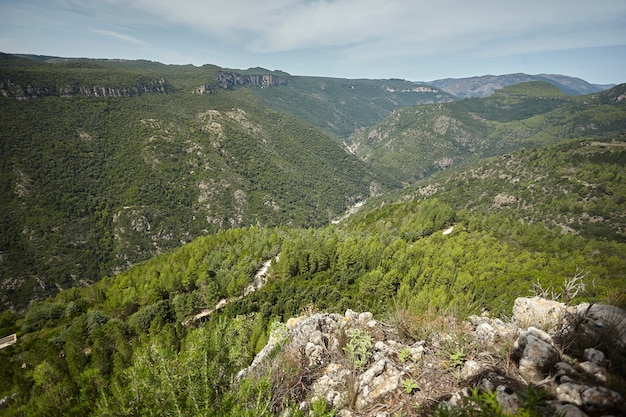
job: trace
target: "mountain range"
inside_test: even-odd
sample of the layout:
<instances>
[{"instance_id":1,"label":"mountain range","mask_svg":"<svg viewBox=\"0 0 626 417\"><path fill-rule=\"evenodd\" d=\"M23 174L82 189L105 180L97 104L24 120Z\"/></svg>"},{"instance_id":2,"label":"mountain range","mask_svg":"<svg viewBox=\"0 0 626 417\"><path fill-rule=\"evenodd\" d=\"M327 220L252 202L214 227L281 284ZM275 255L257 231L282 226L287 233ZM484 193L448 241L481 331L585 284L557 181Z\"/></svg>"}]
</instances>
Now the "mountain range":
<instances>
[{"instance_id":1,"label":"mountain range","mask_svg":"<svg viewBox=\"0 0 626 417\"><path fill-rule=\"evenodd\" d=\"M462 379L460 366L481 356L465 331L450 333L463 320L477 314L493 325L506 319L517 297L538 294L567 304L587 301L626 308L626 174L626 84L584 94L570 77L549 76L502 87L486 97L462 98L440 86L399 80L358 80L295 76L280 71L165 65L154 62L54 58L0 54L0 336L16 334L0 351L0 407L5 415L226 415L335 415L334 401L311 400L319 388L323 396L338 387L313 388L313 379L332 372L313 360L325 348L347 372L345 390L352 399L367 394L350 391L367 374L383 375L371 353L387 346L406 346L428 352L429 373L450 382L459 388L476 389L479 379ZM244 376L241 372L265 346L290 340L304 318L330 315L343 324L331 341L318 327L308 329L314 347L269 353L273 365ZM626 396L623 350L607 336L606 385ZM531 416L548 415L552 398L515 374L512 383L528 396ZM447 398L433 397L415 374L406 373L406 400L425 397L433 407ZM501 365L517 360L511 352L514 340L500 340L488 360ZM584 349L601 345L584 338L559 345L581 357ZM421 402L405 408L415 415L429 415ZM403 364L411 353L388 352L388 357ZM338 397L343 411L355 410L355 404ZM378 347L367 345L369 331L375 332ZM354 325L363 332L347 332Z\"/></svg>"},{"instance_id":2,"label":"mountain range","mask_svg":"<svg viewBox=\"0 0 626 417\"><path fill-rule=\"evenodd\" d=\"M579 78L572 77L556 74L542 74L532 75L521 73L498 75L487 75L463 78L452 78L440 79L427 82L427 84L434 86L443 90L460 98L475 97L486 97L492 94L497 90L512 85L532 81L544 81L549 83L568 95L580 95L589 94L605 90L614 87L614 85L605 85L591 84Z\"/></svg>"}]
</instances>

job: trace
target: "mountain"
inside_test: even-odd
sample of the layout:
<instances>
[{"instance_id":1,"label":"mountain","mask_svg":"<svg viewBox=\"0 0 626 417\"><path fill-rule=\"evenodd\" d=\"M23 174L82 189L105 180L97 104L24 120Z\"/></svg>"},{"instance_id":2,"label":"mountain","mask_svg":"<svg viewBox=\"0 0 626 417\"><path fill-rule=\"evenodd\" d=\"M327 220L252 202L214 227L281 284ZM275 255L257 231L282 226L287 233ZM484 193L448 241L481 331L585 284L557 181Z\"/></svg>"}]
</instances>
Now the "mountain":
<instances>
[{"instance_id":1,"label":"mountain","mask_svg":"<svg viewBox=\"0 0 626 417\"><path fill-rule=\"evenodd\" d=\"M454 96L430 85L397 79L379 80L291 76L287 84L279 88L252 88L252 93L258 96L266 106L308 122L341 141L345 140L355 131L372 126L389 115L396 109L408 106L433 103L443 103L455 100Z\"/></svg>"},{"instance_id":2,"label":"mountain","mask_svg":"<svg viewBox=\"0 0 626 417\"><path fill-rule=\"evenodd\" d=\"M432 180L368 201L360 210L340 223L317 228L259 227L234 228L205 236L92 285L62 291L46 301L33 303L24 314L5 310L0 316L0 334L17 334L17 342L0 350L0 394L4 415L280 415L286 409L312 416L336 407L371 416L386 404L419 406L424 415L464 387L479 389L484 402L505 384L507 395L520 394L523 402L548 370L559 373L558 354L587 361L590 346L606 355L600 368L578 368L555 380L563 389L589 390L619 409L624 393L625 362L621 341L622 329L604 321L597 336L580 330L589 320L590 304L574 307L583 301L591 301L595 309L607 303L623 307L626 282L625 203L626 178L622 172L626 151L623 139L610 142L582 139L498 157L464 170L441 172ZM561 396L557 403L543 391L533 391L532 406L535 411L571 403L597 411L588 394L583 402ZM552 346L549 365L530 360L522 347L539 339ZM525 312L535 319L510 321L511 310L534 302ZM554 299L517 302L518 296L544 294ZM471 360L482 369L471 377L462 370ZM566 325L548 337L533 325L549 331L549 324ZM611 317L622 317L618 307L605 307ZM518 342L515 326L531 334ZM386 392L381 388L396 375L401 377ZM615 382L610 385L592 376L598 373ZM256 287L257 274L265 274L266 283ZM331 383L331 378L348 377L344 384ZM258 351L266 353L266 361L254 360ZM311 408L298 411L305 401ZM347 393L344 399L332 393ZM480 385L485 379L494 385Z\"/></svg>"},{"instance_id":3,"label":"mountain","mask_svg":"<svg viewBox=\"0 0 626 417\"><path fill-rule=\"evenodd\" d=\"M2 233L1 250L2 305L22 309L30 300L117 273L156 254L175 248L201 235L236 226L255 225L273 226L280 224L305 227L322 225L337 217L355 202L397 186L395 181L371 171L367 165L345 151L337 140L301 121L268 108L247 88L229 88L227 72L215 67L169 66L145 61L71 60L51 63L2 54L0 97Z\"/></svg>"},{"instance_id":4,"label":"mountain","mask_svg":"<svg viewBox=\"0 0 626 417\"><path fill-rule=\"evenodd\" d=\"M0 318L0 356L0 408L6 416L210 415L215 416L340 415L463 415L471 403L490 415L503 416L517 403L519 414L539 417L565 410L594 416L620 413L626 397L623 310L626 305L626 194L625 85L579 97L569 96L547 82L535 81L507 87L485 97L397 108L386 118L381 83L333 81L332 94L308 100L305 84L319 87L319 79L295 79L286 73L255 68L242 71L214 67L170 66L144 61L38 59L1 55L0 139L0 272L4 307ZM321 129L325 102L340 122L357 108L366 113L357 123ZM292 117L315 103L320 106L308 122ZM292 109L279 112L281 91ZM352 90L371 103L361 107ZM407 102L424 96L407 93ZM447 409L452 402L466 407Z\"/></svg>"},{"instance_id":5,"label":"mountain","mask_svg":"<svg viewBox=\"0 0 626 417\"><path fill-rule=\"evenodd\" d=\"M604 92L583 96L569 97L549 83L534 81L504 88L485 98L473 98L442 104L408 107L397 110L388 118L373 127L353 135L347 142L349 148L353 153L373 167L402 181L410 183L439 171L465 163L474 162L481 158L510 152L524 147L529 148L581 137L623 137L626 127L625 84Z\"/></svg>"},{"instance_id":6,"label":"mountain","mask_svg":"<svg viewBox=\"0 0 626 417\"><path fill-rule=\"evenodd\" d=\"M578 78L554 74L546 74L530 75L522 73L514 73L516 74L496 75L487 75L455 79L453 78L441 79L428 82L427 84L437 87L460 98L475 97L486 97L490 95L495 91L504 87L524 82L535 81L544 81L553 85L566 94L571 95L579 95L590 94L614 87L614 85L594 85Z\"/></svg>"}]
</instances>

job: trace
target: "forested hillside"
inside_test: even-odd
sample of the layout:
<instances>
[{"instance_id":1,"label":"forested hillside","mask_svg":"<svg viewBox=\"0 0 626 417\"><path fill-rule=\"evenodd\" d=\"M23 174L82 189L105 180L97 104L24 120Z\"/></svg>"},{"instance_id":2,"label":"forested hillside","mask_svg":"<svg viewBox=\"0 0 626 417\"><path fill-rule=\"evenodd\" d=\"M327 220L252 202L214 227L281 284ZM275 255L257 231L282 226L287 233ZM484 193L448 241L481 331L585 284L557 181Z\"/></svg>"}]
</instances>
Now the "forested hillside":
<instances>
[{"instance_id":1,"label":"forested hillside","mask_svg":"<svg viewBox=\"0 0 626 417\"><path fill-rule=\"evenodd\" d=\"M378 317L452 314L460 318L487 310L496 317L507 313L515 296L531 294L533 288L551 289L557 294L565 294L564 283L574 277L582 278L587 287L578 299L622 303L626 285L626 268L624 234L626 203L622 197L626 179L620 169L626 153L620 142L609 145L581 141L562 147L519 152L452 175L451 170L431 185L422 184L395 197L375 199L342 223L321 228L237 228L202 237L182 247L86 288L73 288L29 309L24 317L5 310L0 324L1 334L18 333L19 343L0 351L2 367L0 396L7 398L6 415L168 415L172 414L271 415L272 375L257 376L254 385L232 379L265 344L271 328L305 311L344 312L347 308L372 312ZM239 299L263 262L273 259L266 286ZM224 307L187 327L181 324L203 309L213 308L221 299L232 299ZM580 207L547 215L545 223L537 213L570 206L571 187L576 186ZM530 177L536 187L516 203L496 196L516 195ZM563 227L564 215L577 219L569 229ZM567 178L555 179L552 170L567 173ZM518 179L506 177L513 169L519 173ZM473 194L478 189L489 190L485 195ZM456 189L467 188L467 193L455 194ZM599 178L589 185L590 176Z\"/></svg>"},{"instance_id":2,"label":"forested hillside","mask_svg":"<svg viewBox=\"0 0 626 417\"><path fill-rule=\"evenodd\" d=\"M621 85L605 92L584 96L567 96L556 88L544 82L528 82L505 88L486 98L474 98L457 101L451 103L410 107L397 110L388 118L372 128L352 136L348 143L351 150L371 166L409 183L428 176L442 169L475 162L481 158L507 153L522 148L530 148L584 137L622 137L626 131L626 102L624 98L625 86Z\"/></svg>"},{"instance_id":3,"label":"forested hillside","mask_svg":"<svg viewBox=\"0 0 626 417\"><path fill-rule=\"evenodd\" d=\"M432 352L450 350L432 371L461 381L459 366L470 355L460 339L446 346L450 323L482 312L505 321L515 298L541 292L567 303L585 301L626 306L626 131L625 84L595 95L569 97L546 83L521 84L502 89L488 98L447 102L451 97L402 80L345 80L302 77L255 68L240 72L211 66L169 66L147 61L69 60L46 57L0 56L0 286L0 337L16 333L16 343L0 348L0 411L6 416L96 416L199 415L216 416L335 415L323 399L301 411L300 401L311 394L310 377L324 370L295 361L305 353L277 356L276 366L237 376L271 338L285 341L288 319L313 312L344 313L349 309L374 313L382 336L393 333ZM337 351L366 362L369 348L358 354L351 335L343 334ZM606 365L619 379L608 381L618 386L626 376L623 362ZM511 361L511 347L503 340L498 362ZM423 332L441 328L440 347ZM407 395L421 388L406 384ZM421 100L438 102L412 107ZM319 346L329 345L319 333Z\"/></svg>"},{"instance_id":4,"label":"forested hillside","mask_svg":"<svg viewBox=\"0 0 626 417\"><path fill-rule=\"evenodd\" d=\"M289 79L288 86L275 89L255 88L250 90L256 95L269 107L288 114L310 123L319 129L343 141L356 131L372 126L388 116L396 109L420 104L450 102L457 99L450 94L431 86L398 79L382 80L356 79L358 80L315 77L302 77L294 76Z\"/></svg>"},{"instance_id":5,"label":"forested hillside","mask_svg":"<svg viewBox=\"0 0 626 417\"><path fill-rule=\"evenodd\" d=\"M2 235L0 245L3 307L23 308L30 300L81 284L93 282L161 252L180 246L198 236L226 228L249 225L318 226L336 218L355 202L397 186L396 182L372 171L367 165L345 151L335 139L298 120L266 108L247 88L219 89L217 69L213 67L174 67L148 62L74 61L45 63L3 55L2 77L4 97L0 97ZM209 94L196 94L196 87L208 84L214 90ZM154 78L163 89L141 89Z\"/></svg>"}]
</instances>

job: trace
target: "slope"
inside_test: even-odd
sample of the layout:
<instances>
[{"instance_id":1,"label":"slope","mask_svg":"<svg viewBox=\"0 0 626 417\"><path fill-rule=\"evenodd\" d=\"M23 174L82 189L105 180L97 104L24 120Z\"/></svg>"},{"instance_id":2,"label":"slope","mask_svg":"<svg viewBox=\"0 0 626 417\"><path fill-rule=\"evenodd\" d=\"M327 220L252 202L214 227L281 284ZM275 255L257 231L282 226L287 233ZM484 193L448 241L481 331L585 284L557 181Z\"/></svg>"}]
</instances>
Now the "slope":
<instances>
[{"instance_id":1,"label":"slope","mask_svg":"<svg viewBox=\"0 0 626 417\"><path fill-rule=\"evenodd\" d=\"M217 87L219 71L213 67L179 67L147 62L83 61L45 63L4 55L3 94L0 98L2 233L0 241L3 307L22 308L28 301L78 284L92 282L202 235L226 228L254 224L308 226L321 225L336 217L354 202L394 186L394 182L372 172L365 164L345 152L336 141L305 123L266 108L247 89L227 90L216 88L212 94L199 95L191 88L207 82Z\"/></svg>"},{"instance_id":2,"label":"slope","mask_svg":"<svg viewBox=\"0 0 626 417\"><path fill-rule=\"evenodd\" d=\"M347 79L295 76L291 76L287 85L276 88L252 88L251 91L261 99L263 103L269 107L308 122L340 140L345 140L356 130L372 126L386 117L395 109L418 104L448 102L454 100L453 96L429 85L394 79L389 80Z\"/></svg>"},{"instance_id":3,"label":"slope","mask_svg":"<svg viewBox=\"0 0 626 417\"><path fill-rule=\"evenodd\" d=\"M391 197L372 200L343 223L317 228L236 228L206 236L89 287L67 290L19 315L8 311L0 315L0 334L18 333L18 343L0 351L0 397L6 398L5 415L141 415L160 414L273 415L271 404L291 408L301 392L277 390L287 381L309 389L301 373L289 374L300 362L282 362L269 374L257 375L255 382L234 379L238 371L249 365L255 353L266 344L271 329L280 332L287 320L308 311L344 312L349 309L373 312L378 319L411 317L431 329L450 330L448 323L435 315L452 312L460 319L487 309L496 317L509 314L513 298L530 293L534 285L558 291L566 280L578 275L590 291L579 292L577 300L622 302L626 284L626 244L623 240L626 178L620 170L624 157L623 142L606 144L584 141L516 153L452 175L451 171L441 173L436 183L424 184ZM202 309L215 306L220 299L241 295L264 263L280 254L270 267L267 285L233 302L190 329L180 324ZM568 207L572 194L576 186L577 220L564 229L562 213L554 213L553 207ZM537 188L518 202L495 196L519 195L531 182ZM597 220L582 214L589 210L604 223L602 230L592 229ZM483 197L472 192L479 189L486 191Z\"/></svg>"},{"instance_id":4,"label":"slope","mask_svg":"<svg viewBox=\"0 0 626 417\"><path fill-rule=\"evenodd\" d=\"M486 98L475 98L444 104L418 106L397 110L387 119L367 131L352 136L349 142L351 151L374 167L408 183L432 174L437 171L485 157L506 153L524 147L530 147L583 137L595 136L620 137L626 130L626 108L622 97L626 87L622 85L602 93L574 98L566 95L551 85L541 82L529 82L505 88Z\"/></svg>"}]
</instances>

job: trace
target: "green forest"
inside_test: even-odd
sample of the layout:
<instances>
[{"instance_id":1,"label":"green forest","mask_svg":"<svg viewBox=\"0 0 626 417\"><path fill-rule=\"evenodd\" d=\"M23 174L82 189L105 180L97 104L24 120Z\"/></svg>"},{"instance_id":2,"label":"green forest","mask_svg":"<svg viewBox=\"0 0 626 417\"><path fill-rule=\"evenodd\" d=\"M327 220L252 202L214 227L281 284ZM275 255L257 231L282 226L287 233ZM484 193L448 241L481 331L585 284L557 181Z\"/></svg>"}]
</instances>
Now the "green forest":
<instances>
[{"instance_id":1,"label":"green forest","mask_svg":"<svg viewBox=\"0 0 626 417\"><path fill-rule=\"evenodd\" d=\"M28 309L24 315L5 310L0 319L2 334L19 333L20 343L2 350L2 397L14 396L6 415L216 415L269 415L266 407L271 391L271 383L235 381L234 377L266 343L271 328L307 311L342 312L349 308L385 317L400 309L415 314L451 314L459 318L487 310L496 315L506 316L515 297L530 294L534 284L559 291L565 281L582 271L590 289L581 299L611 302L622 300L626 285L626 244L622 234L596 230L591 222L576 233L563 233L561 226L530 216L521 219L515 207L484 208L471 201L471 190L466 194L442 193L437 197L420 198L421 184L400 196L377 199L341 223L318 228L262 227L235 228L208 235L85 288L74 287ZM544 166L558 166L581 182L597 169L612 178L604 182L608 194L624 195L625 177L610 172L623 166L625 151L598 146L595 153L583 142L560 150L523 151L504 158ZM605 220L623 231L624 199L617 198L592 208L595 216L623 213ZM272 260L267 286L238 300L264 261ZM196 313L216 305L220 299L236 299L204 319L183 325ZM549 204L567 206L568 194L553 194ZM551 187L549 180L536 186ZM449 235L442 231L453 226Z\"/></svg>"},{"instance_id":2,"label":"green forest","mask_svg":"<svg viewBox=\"0 0 626 417\"><path fill-rule=\"evenodd\" d=\"M49 94L34 98L0 97L0 218L1 336L17 333L17 343L0 349L0 411L6 416L270 416L275 414L273 393L280 375L270 373L236 378L288 319L313 312L368 311L386 323L401 313L416 317L452 316L461 319L486 311L505 320L515 299L541 288L563 295L562 302L592 301L626 307L626 123L623 85L599 94L571 98L540 82L506 88L487 98L379 110L380 84L356 79L351 85L371 91L357 99L339 95L345 80L332 80L333 100L362 101L335 119L349 119L350 112L365 113L356 124L335 129L316 126L330 108L318 103L308 117L298 118L310 105L306 85L320 86L320 78L290 80L291 85L263 88L251 84L203 95L193 93L194 87L213 82L220 68L167 66L143 61L48 62L2 55L2 78L15 85L47 87ZM69 84L131 88L144 80L160 79L167 89L123 97L55 96ZM584 277L586 291L569 300L563 288L572 277ZM250 292L255 276L268 261L267 283ZM304 415L287 395L282 406L293 415ZM386 89L403 90L407 82L389 79ZM354 154L341 145L350 131L354 140ZM452 165L431 165L444 156L456 160ZM276 104L283 90L289 113ZM357 212L341 217L355 203L362 204ZM320 406L311 415L330 415ZM368 130L361 144L355 137Z\"/></svg>"}]
</instances>

